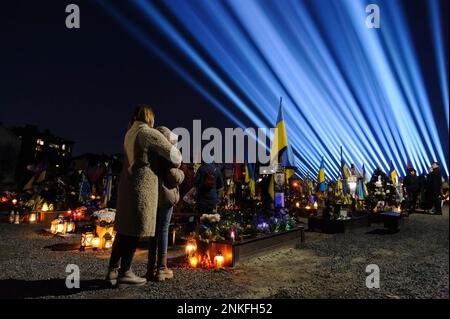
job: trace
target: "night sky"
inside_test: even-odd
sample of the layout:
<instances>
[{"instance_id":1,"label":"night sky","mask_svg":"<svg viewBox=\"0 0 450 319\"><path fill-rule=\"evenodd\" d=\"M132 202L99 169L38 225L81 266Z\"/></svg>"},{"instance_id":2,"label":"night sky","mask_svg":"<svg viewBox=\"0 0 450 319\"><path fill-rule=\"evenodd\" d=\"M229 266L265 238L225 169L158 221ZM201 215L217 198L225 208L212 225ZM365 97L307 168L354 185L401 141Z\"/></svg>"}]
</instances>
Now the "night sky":
<instances>
[{"instance_id":1,"label":"night sky","mask_svg":"<svg viewBox=\"0 0 450 319\"><path fill-rule=\"evenodd\" d=\"M75 142L74 154L89 152L108 154L122 152L124 130L135 106L140 103L151 104L156 114L156 125L165 125L169 127L192 127L192 119L201 119L204 126L233 127L232 123L210 106L208 102L170 69L145 49L93 1L46 1L13 1L9 4L2 4L0 25L2 42L0 83L2 87L0 97L0 121L5 125L15 125L34 124L43 129L47 128L56 134ZM71 3L79 3L81 14L81 28L69 30L65 26L65 6ZM154 39L164 45L158 38L156 32Z\"/></svg>"},{"instance_id":2,"label":"night sky","mask_svg":"<svg viewBox=\"0 0 450 319\"><path fill-rule=\"evenodd\" d=\"M150 53L94 1L41 0L37 1L10 1L0 4L0 37L1 41L0 60L0 122L7 126L13 125L36 124L42 129L48 128L57 135L75 141L75 155L88 152L113 154L122 151L123 134L132 111L138 103L150 104L156 112L156 125L165 125L172 128L180 126L191 128L193 119L202 119L203 126L228 127L234 126L228 119L216 110L199 94L162 62ZM425 75L435 79L432 68L428 69L426 62L432 60L430 36L427 32L428 23L423 1L406 1L405 8L412 30L416 47L421 48L418 52L422 70L426 70ZM81 29L68 30L65 26L65 7L70 3L79 4L81 11ZM155 43L177 58L178 52L155 30L149 30L148 34ZM439 98L439 85L427 82L431 100ZM179 56L179 62L207 87L206 81ZM217 90L210 88L212 93L226 105L230 102L223 98ZM448 9L444 21L448 29ZM448 53L448 40L445 44Z\"/></svg>"}]
</instances>

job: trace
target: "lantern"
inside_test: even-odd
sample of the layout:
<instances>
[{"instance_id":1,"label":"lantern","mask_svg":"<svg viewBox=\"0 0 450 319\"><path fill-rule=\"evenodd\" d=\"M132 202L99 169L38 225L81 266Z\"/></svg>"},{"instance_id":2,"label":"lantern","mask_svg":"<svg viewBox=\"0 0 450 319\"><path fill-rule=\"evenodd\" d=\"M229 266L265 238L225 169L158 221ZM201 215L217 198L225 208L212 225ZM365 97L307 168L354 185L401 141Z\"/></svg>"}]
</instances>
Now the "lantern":
<instances>
[{"instance_id":1,"label":"lantern","mask_svg":"<svg viewBox=\"0 0 450 319\"><path fill-rule=\"evenodd\" d=\"M66 227L66 232L69 233L75 232L76 226L75 222L72 220L71 220L67 222Z\"/></svg>"},{"instance_id":2,"label":"lantern","mask_svg":"<svg viewBox=\"0 0 450 319\"><path fill-rule=\"evenodd\" d=\"M198 264L198 258L196 256L193 256L189 257L189 263L192 268L196 268Z\"/></svg>"},{"instance_id":3,"label":"lantern","mask_svg":"<svg viewBox=\"0 0 450 319\"><path fill-rule=\"evenodd\" d=\"M96 233L99 238L103 238L103 236L107 233L108 233L112 234L113 232L114 227L112 226L104 226L96 225Z\"/></svg>"},{"instance_id":4,"label":"lantern","mask_svg":"<svg viewBox=\"0 0 450 319\"><path fill-rule=\"evenodd\" d=\"M313 206L314 206L314 209L317 209L318 208L318 204L316 201Z\"/></svg>"},{"instance_id":5,"label":"lantern","mask_svg":"<svg viewBox=\"0 0 450 319\"><path fill-rule=\"evenodd\" d=\"M41 210L44 212L48 211L49 209L47 202L44 202Z\"/></svg>"},{"instance_id":6,"label":"lantern","mask_svg":"<svg viewBox=\"0 0 450 319\"><path fill-rule=\"evenodd\" d=\"M51 223L51 225L50 232L53 234L66 234L67 224L62 218L57 217L59 218L55 218Z\"/></svg>"},{"instance_id":7,"label":"lantern","mask_svg":"<svg viewBox=\"0 0 450 319\"><path fill-rule=\"evenodd\" d=\"M100 248L101 244L101 241L99 237L94 237L92 240L92 248L96 249Z\"/></svg>"},{"instance_id":8,"label":"lantern","mask_svg":"<svg viewBox=\"0 0 450 319\"><path fill-rule=\"evenodd\" d=\"M112 235L108 232L103 236L102 241L102 248L104 249L108 249L112 248L113 240L113 239Z\"/></svg>"},{"instance_id":9,"label":"lantern","mask_svg":"<svg viewBox=\"0 0 450 319\"><path fill-rule=\"evenodd\" d=\"M56 229L56 233L63 234L65 234L67 223L63 221L64 222L59 222L57 225Z\"/></svg>"},{"instance_id":10,"label":"lantern","mask_svg":"<svg viewBox=\"0 0 450 319\"><path fill-rule=\"evenodd\" d=\"M300 202L296 202L295 205L298 209L300 206Z\"/></svg>"},{"instance_id":11,"label":"lantern","mask_svg":"<svg viewBox=\"0 0 450 319\"><path fill-rule=\"evenodd\" d=\"M223 268L224 264L224 258L220 252L214 257L214 266L216 270Z\"/></svg>"},{"instance_id":12,"label":"lantern","mask_svg":"<svg viewBox=\"0 0 450 319\"><path fill-rule=\"evenodd\" d=\"M14 210L12 210L9 216L9 223L12 224L14 223L15 219L15 214Z\"/></svg>"},{"instance_id":13,"label":"lantern","mask_svg":"<svg viewBox=\"0 0 450 319\"><path fill-rule=\"evenodd\" d=\"M13 205L16 205L17 203L17 199L13 199L12 202Z\"/></svg>"},{"instance_id":14,"label":"lantern","mask_svg":"<svg viewBox=\"0 0 450 319\"><path fill-rule=\"evenodd\" d=\"M37 222L37 213L33 211L29 213L28 216L28 223L32 224Z\"/></svg>"},{"instance_id":15,"label":"lantern","mask_svg":"<svg viewBox=\"0 0 450 319\"><path fill-rule=\"evenodd\" d=\"M56 219L54 219L53 221L52 219L50 230L51 233L56 234L57 230L57 226L59 223L60 222Z\"/></svg>"},{"instance_id":16,"label":"lantern","mask_svg":"<svg viewBox=\"0 0 450 319\"><path fill-rule=\"evenodd\" d=\"M92 241L94 238L94 234L91 232L86 232L82 234L81 243L81 247L82 249L87 247L91 247L92 245Z\"/></svg>"},{"instance_id":17,"label":"lantern","mask_svg":"<svg viewBox=\"0 0 450 319\"><path fill-rule=\"evenodd\" d=\"M16 212L14 216L14 224L20 224L20 216L19 212Z\"/></svg>"}]
</instances>

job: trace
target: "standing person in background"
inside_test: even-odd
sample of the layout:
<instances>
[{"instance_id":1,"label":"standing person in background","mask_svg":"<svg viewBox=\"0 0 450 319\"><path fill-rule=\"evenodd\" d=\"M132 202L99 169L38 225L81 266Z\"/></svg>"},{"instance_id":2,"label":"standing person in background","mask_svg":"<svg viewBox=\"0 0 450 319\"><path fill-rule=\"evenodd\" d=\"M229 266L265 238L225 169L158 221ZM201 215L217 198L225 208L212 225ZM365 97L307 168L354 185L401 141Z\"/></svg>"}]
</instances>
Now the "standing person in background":
<instances>
[{"instance_id":1,"label":"standing person in background","mask_svg":"<svg viewBox=\"0 0 450 319\"><path fill-rule=\"evenodd\" d=\"M155 236L150 238L149 244L148 261L146 279L151 280L162 281L173 278L173 271L167 267L167 256L169 229L171 219L174 205L176 205L180 199L179 186L182 182L184 178L184 174L182 170L174 167L173 163L163 158L159 158L158 169L159 184L158 197L158 207L156 223L156 229ZM176 145L178 141L178 136L170 131L167 127L158 127L157 130L161 132L164 136L172 145Z\"/></svg>"},{"instance_id":2,"label":"standing person in background","mask_svg":"<svg viewBox=\"0 0 450 319\"><path fill-rule=\"evenodd\" d=\"M438 215L442 215L441 195L442 189L442 176L439 163L435 161L431 166L429 174L427 178L427 181L432 202L432 204L434 207L434 213Z\"/></svg>"},{"instance_id":3,"label":"standing person in background","mask_svg":"<svg viewBox=\"0 0 450 319\"><path fill-rule=\"evenodd\" d=\"M146 283L146 279L135 275L131 269L131 265L139 238L155 235L157 207L158 203L158 177L156 173L159 156L169 161L176 167L180 166L182 157L178 149L174 146L157 130L153 128L154 120L154 113L150 107L144 105L136 108L135 112L124 140L124 150L125 156L118 189L118 195L117 210L114 228L117 232L113 245L106 280L111 284L119 287L134 286L140 286Z\"/></svg>"},{"instance_id":4,"label":"standing person in background","mask_svg":"<svg viewBox=\"0 0 450 319\"><path fill-rule=\"evenodd\" d=\"M408 212L412 214L415 210L416 205L419 194L420 194L421 186L420 178L416 175L416 170L412 168L411 167L408 171L408 175L404 178L403 186L407 194L408 198Z\"/></svg>"},{"instance_id":5,"label":"standing person in background","mask_svg":"<svg viewBox=\"0 0 450 319\"><path fill-rule=\"evenodd\" d=\"M222 192L224 187L222 175L220 171L214 163L203 163L197 171L194 180L194 186L197 190L196 209L198 214L207 214L211 213L216 210L217 205L222 197Z\"/></svg>"},{"instance_id":6,"label":"standing person in background","mask_svg":"<svg viewBox=\"0 0 450 319\"><path fill-rule=\"evenodd\" d=\"M192 189L194 180L195 173L193 164L189 164L183 163L180 169L183 171L185 178L179 188L180 192L180 197L183 197Z\"/></svg>"}]
</instances>

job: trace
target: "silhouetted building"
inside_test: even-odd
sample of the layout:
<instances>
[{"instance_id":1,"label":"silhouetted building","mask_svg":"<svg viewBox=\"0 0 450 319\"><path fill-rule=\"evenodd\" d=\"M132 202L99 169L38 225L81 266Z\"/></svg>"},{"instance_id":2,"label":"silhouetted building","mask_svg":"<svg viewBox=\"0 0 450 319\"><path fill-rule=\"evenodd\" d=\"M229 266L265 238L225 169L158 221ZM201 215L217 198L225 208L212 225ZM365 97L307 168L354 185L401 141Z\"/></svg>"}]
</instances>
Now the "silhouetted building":
<instances>
[{"instance_id":1,"label":"silhouetted building","mask_svg":"<svg viewBox=\"0 0 450 319\"><path fill-rule=\"evenodd\" d=\"M0 125L0 191L15 189L17 185L16 170L19 160L20 153L21 149L21 140L10 130Z\"/></svg>"},{"instance_id":2,"label":"silhouetted building","mask_svg":"<svg viewBox=\"0 0 450 319\"><path fill-rule=\"evenodd\" d=\"M43 163L45 167L48 176L54 176L65 172L70 164L72 151L74 142L68 140L54 135L48 130L40 131L37 126L29 125L22 127L13 127L11 129L21 141L21 149L20 158L17 169L19 181L21 184L28 177L27 166L30 165Z\"/></svg>"}]
</instances>

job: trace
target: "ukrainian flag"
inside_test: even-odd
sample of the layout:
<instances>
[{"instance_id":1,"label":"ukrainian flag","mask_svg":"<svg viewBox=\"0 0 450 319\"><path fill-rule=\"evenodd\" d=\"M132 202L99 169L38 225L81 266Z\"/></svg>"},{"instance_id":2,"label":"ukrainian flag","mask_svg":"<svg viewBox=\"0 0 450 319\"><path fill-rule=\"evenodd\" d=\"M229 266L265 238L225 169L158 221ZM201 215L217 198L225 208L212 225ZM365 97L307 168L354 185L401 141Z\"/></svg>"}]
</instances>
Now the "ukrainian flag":
<instances>
[{"instance_id":1,"label":"ukrainian flag","mask_svg":"<svg viewBox=\"0 0 450 319\"><path fill-rule=\"evenodd\" d=\"M365 190L363 185L365 184L363 181L363 179L358 179L357 195L359 200L365 200L366 194Z\"/></svg>"},{"instance_id":2,"label":"ukrainian flag","mask_svg":"<svg viewBox=\"0 0 450 319\"><path fill-rule=\"evenodd\" d=\"M245 168L245 182L249 185L250 193L251 197L253 198L255 195L255 184L254 171L253 167L250 163L246 163Z\"/></svg>"},{"instance_id":3,"label":"ukrainian flag","mask_svg":"<svg viewBox=\"0 0 450 319\"><path fill-rule=\"evenodd\" d=\"M319 172L318 177L318 181L317 192L325 192L326 190L325 177L324 160L322 156Z\"/></svg>"},{"instance_id":4,"label":"ukrainian flag","mask_svg":"<svg viewBox=\"0 0 450 319\"><path fill-rule=\"evenodd\" d=\"M341 175L344 180L350 176L350 171L343 158L343 156L342 145L340 149L341 161Z\"/></svg>"},{"instance_id":5,"label":"ukrainian flag","mask_svg":"<svg viewBox=\"0 0 450 319\"><path fill-rule=\"evenodd\" d=\"M338 177L337 183L337 187L336 194L337 196L341 196L343 190L341 177Z\"/></svg>"},{"instance_id":6,"label":"ukrainian flag","mask_svg":"<svg viewBox=\"0 0 450 319\"><path fill-rule=\"evenodd\" d=\"M362 180L364 191L366 196L368 196L368 191L366 183L367 181L366 172L364 164L363 163L362 170Z\"/></svg>"},{"instance_id":7,"label":"ukrainian flag","mask_svg":"<svg viewBox=\"0 0 450 319\"><path fill-rule=\"evenodd\" d=\"M398 175L393 165L392 160L390 162L390 174L389 174L391 178L392 183L395 184L397 183L397 177Z\"/></svg>"},{"instance_id":8,"label":"ukrainian flag","mask_svg":"<svg viewBox=\"0 0 450 319\"><path fill-rule=\"evenodd\" d=\"M270 154L271 160L281 164L286 170L286 180L293 176L295 172L294 158L293 154L292 149L289 143L284 120L284 112L282 102L282 98L280 98L280 102L278 115L276 125L275 127L276 129L273 137ZM274 178L272 174L271 180L269 186L269 193L273 200L274 198Z\"/></svg>"}]
</instances>

